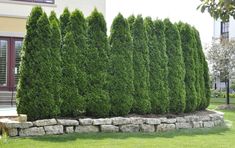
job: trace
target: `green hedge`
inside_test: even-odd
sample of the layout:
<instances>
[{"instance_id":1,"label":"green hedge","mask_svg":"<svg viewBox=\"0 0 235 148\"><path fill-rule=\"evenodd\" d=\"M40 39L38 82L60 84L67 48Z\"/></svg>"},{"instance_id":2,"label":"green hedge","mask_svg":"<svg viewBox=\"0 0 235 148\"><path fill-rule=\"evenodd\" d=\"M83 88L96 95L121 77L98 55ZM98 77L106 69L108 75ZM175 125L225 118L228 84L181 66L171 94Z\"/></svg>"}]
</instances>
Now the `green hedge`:
<instances>
[{"instance_id":1,"label":"green hedge","mask_svg":"<svg viewBox=\"0 0 235 148\"><path fill-rule=\"evenodd\" d=\"M85 18L81 11L77 10L71 12L66 8L60 18L52 11L49 19L40 7L35 7L31 13L26 26L27 32L21 54L20 77L17 89L17 109L18 113L28 114L29 119L31 120L61 116L66 117L75 117L85 115L95 117L120 116L124 116L130 113L143 114L153 113L156 114L189 112L206 109L209 105L210 93L208 67L202 48L199 33L195 28L185 23L180 22L174 25L169 19L162 20L153 20L149 17L144 19L141 15L136 16L132 15L126 19L120 14L113 20L110 36L108 40L106 23L103 15L95 9L88 18Z\"/></svg>"}]
</instances>

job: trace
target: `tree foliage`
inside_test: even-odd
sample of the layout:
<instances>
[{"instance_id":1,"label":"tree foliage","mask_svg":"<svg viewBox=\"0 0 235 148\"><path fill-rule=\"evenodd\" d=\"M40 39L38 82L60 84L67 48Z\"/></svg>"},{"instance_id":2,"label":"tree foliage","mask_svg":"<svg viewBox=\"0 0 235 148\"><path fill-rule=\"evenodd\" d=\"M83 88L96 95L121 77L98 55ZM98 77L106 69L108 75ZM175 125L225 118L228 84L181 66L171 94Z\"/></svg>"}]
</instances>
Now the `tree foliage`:
<instances>
[{"instance_id":1,"label":"tree foliage","mask_svg":"<svg viewBox=\"0 0 235 148\"><path fill-rule=\"evenodd\" d=\"M117 116L123 116L127 115L130 111L133 103L133 93L134 89L133 82L133 44L128 23L126 19L120 14L118 14L118 15L114 20L111 28L110 43L111 47L110 58L111 65L110 63L110 75L111 79L109 87L110 92L111 106L111 114Z\"/></svg>"},{"instance_id":2,"label":"tree foliage","mask_svg":"<svg viewBox=\"0 0 235 148\"><path fill-rule=\"evenodd\" d=\"M133 24L133 31L132 29L133 35L132 34L133 40L133 45L134 49L133 54L134 82L134 90L135 88L134 97L133 112L141 114L145 114L150 112L151 108L151 106L149 96L149 53L148 49L146 32L142 16L138 15Z\"/></svg>"},{"instance_id":3,"label":"tree foliage","mask_svg":"<svg viewBox=\"0 0 235 148\"><path fill-rule=\"evenodd\" d=\"M62 39L63 41L65 34L70 30L69 26L70 28L70 15L71 15L69 10L67 9L69 8L65 8L61 16L60 17L60 27Z\"/></svg>"},{"instance_id":4,"label":"tree foliage","mask_svg":"<svg viewBox=\"0 0 235 148\"><path fill-rule=\"evenodd\" d=\"M150 82L149 94L151 103L152 113L164 113L168 112L169 103L168 96L167 75L168 75L167 64L166 46L164 30L164 23L160 20L152 21L151 17L147 17L145 20L145 26L148 40L147 41L149 50L150 66L149 80Z\"/></svg>"},{"instance_id":5,"label":"tree foliage","mask_svg":"<svg viewBox=\"0 0 235 148\"><path fill-rule=\"evenodd\" d=\"M235 20L235 1L233 0L201 0L201 4L196 8L201 10L201 12L209 11L208 12L213 18L217 19L219 18L224 21L229 21L230 16L234 18Z\"/></svg>"},{"instance_id":6,"label":"tree foliage","mask_svg":"<svg viewBox=\"0 0 235 148\"><path fill-rule=\"evenodd\" d=\"M184 78L185 80L185 68L182 50L181 45L181 41L179 32L176 25L172 24L169 19L164 19L165 27L166 45L167 55L169 60L168 61L168 68L169 72L168 77L169 99L170 103L169 111L173 113L180 113L184 111L186 102L185 98L186 96Z\"/></svg>"},{"instance_id":7,"label":"tree foliage","mask_svg":"<svg viewBox=\"0 0 235 148\"><path fill-rule=\"evenodd\" d=\"M106 28L106 23L104 18L102 14L95 9L87 19L88 25L88 45L87 58L89 59L87 63L86 71L88 75L88 88L89 86L87 101L87 114L92 116L101 117L107 116L109 115L110 107L110 101L108 92L107 87L107 81L108 59L108 55L107 53L109 48L108 41L106 33L107 29Z\"/></svg>"}]
</instances>

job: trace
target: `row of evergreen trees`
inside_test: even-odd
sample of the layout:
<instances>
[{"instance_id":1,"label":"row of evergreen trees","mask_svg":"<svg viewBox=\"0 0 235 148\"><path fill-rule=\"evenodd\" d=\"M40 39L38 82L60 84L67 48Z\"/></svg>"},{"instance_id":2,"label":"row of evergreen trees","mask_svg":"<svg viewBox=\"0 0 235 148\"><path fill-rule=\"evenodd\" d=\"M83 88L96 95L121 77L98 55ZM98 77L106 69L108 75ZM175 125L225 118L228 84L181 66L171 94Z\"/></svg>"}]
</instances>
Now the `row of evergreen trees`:
<instances>
[{"instance_id":1,"label":"row of evergreen trees","mask_svg":"<svg viewBox=\"0 0 235 148\"><path fill-rule=\"evenodd\" d=\"M66 8L58 20L54 12L48 17L40 7L35 7L32 11L27 23L27 33L24 40L24 44L21 54L20 79L17 90L17 109L18 113L27 114L29 119L31 120L61 116L66 117L75 117L81 115L86 115L95 117L116 116L124 116L130 113L145 114L150 113L163 114L168 112L173 113L191 112L204 109L209 105L209 100L210 94L209 83L208 68L202 48L198 31L189 25L181 22L177 24L172 24L167 18L163 21L159 20L153 20L149 17L143 19L140 15L136 17L131 15L127 20L120 14L114 19L111 29L110 37L108 39L105 19L102 14L95 9L88 18L85 18L81 11L76 10L71 13Z\"/></svg>"}]
</instances>

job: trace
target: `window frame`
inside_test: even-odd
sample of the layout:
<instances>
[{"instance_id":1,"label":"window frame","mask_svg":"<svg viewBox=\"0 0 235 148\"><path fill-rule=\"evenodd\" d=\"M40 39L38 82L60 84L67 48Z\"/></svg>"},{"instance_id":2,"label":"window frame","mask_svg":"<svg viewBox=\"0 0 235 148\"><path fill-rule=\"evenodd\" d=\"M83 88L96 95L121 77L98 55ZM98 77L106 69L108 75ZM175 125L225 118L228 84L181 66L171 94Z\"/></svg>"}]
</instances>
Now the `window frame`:
<instances>
[{"instance_id":1,"label":"window frame","mask_svg":"<svg viewBox=\"0 0 235 148\"><path fill-rule=\"evenodd\" d=\"M222 20L221 25L221 32L220 30L221 34L221 39L224 40L224 39L227 40L229 39L229 28L230 26L229 21L223 22Z\"/></svg>"},{"instance_id":2,"label":"window frame","mask_svg":"<svg viewBox=\"0 0 235 148\"><path fill-rule=\"evenodd\" d=\"M34 3L49 4L55 4L55 0L11 0L13 1L24 2L28 2L31 3L29 2Z\"/></svg>"}]
</instances>

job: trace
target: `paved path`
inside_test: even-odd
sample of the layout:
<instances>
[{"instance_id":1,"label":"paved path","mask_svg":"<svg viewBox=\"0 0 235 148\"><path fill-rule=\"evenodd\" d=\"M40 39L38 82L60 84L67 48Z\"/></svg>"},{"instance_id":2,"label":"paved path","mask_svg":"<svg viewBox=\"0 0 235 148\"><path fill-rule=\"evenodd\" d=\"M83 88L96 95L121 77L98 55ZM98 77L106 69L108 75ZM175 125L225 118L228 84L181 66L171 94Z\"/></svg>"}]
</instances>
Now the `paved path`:
<instances>
[{"instance_id":1,"label":"paved path","mask_svg":"<svg viewBox=\"0 0 235 148\"><path fill-rule=\"evenodd\" d=\"M4 106L6 107L2 106L0 108L0 117L6 117L19 116L17 114L16 107L10 107Z\"/></svg>"}]
</instances>

